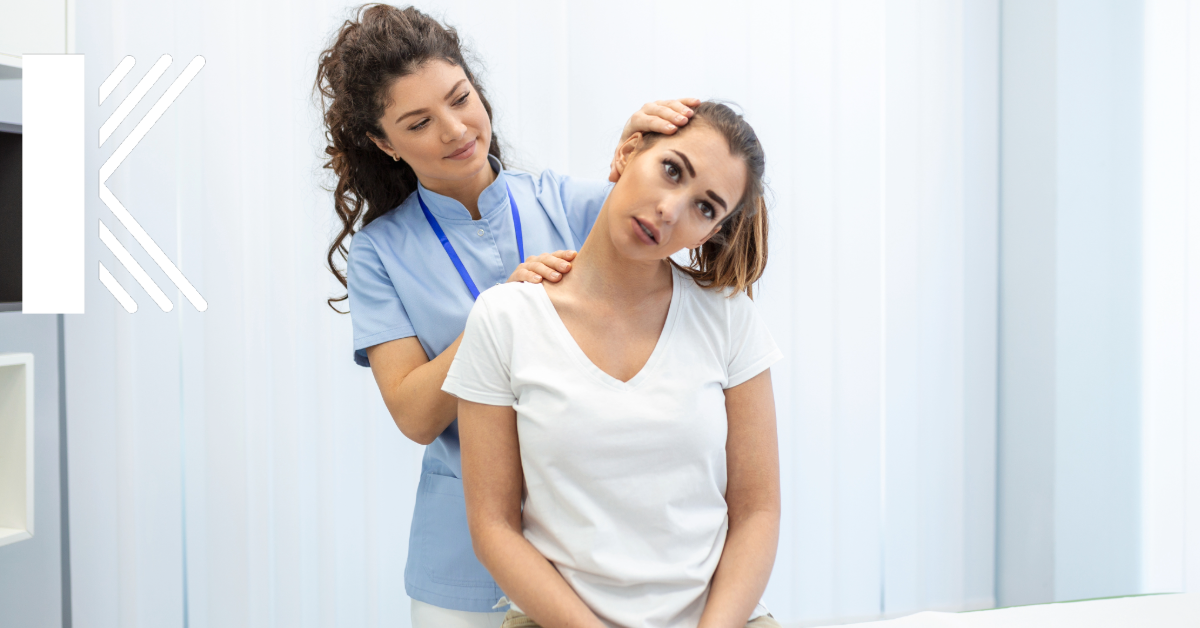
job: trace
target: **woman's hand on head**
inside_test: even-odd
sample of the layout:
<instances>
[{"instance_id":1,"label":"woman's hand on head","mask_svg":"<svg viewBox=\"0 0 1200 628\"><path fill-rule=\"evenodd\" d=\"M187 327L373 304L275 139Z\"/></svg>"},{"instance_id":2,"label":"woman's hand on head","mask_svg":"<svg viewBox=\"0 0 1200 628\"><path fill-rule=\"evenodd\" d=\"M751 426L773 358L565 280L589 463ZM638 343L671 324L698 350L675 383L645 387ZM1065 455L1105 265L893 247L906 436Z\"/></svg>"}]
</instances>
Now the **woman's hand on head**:
<instances>
[{"instance_id":1,"label":"woman's hand on head","mask_svg":"<svg viewBox=\"0 0 1200 628\"><path fill-rule=\"evenodd\" d=\"M686 125L694 113L692 108L700 106L701 101L696 98L682 98L670 100L660 100L647 103L630 117L623 130L619 143L625 141L634 133L658 133L668 135L674 134L681 126ZM614 161L610 168L610 181L615 182L618 177Z\"/></svg>"},{"instance_id":2,"label":"woman's hand on head","mask_svg":"<svg viewBox=\"0 0 1200 628\"><path fill-rule=\"evenodd\" d=\"M554 283L560 281L565 273L569 272L571 268L570 261L576 257L576 251L568 250L562 250L549 253L527 257L525 261L517 267L507 281L512 282L523 282L538 283L544 280Z\"/></svg>"}]
</instances>

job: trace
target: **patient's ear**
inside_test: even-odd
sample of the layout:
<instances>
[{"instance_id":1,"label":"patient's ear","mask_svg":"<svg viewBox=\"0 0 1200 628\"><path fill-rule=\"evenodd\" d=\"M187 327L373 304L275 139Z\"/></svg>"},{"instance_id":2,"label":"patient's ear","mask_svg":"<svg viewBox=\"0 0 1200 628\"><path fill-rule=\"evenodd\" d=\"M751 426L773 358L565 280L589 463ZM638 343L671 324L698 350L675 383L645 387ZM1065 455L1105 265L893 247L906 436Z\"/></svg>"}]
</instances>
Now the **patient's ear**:
<instances>
[{"instance_id":1,"label":"patient's ear","mask_svg":"<svg viewBox=\"0 0 1200 628\"><path fill-rule=\"evenodd\" d=\"M632 158L641 146L643 138L641 132L635 132L617 147L612 161L609 180L612 182L617 182Z\"/></svg>"}]
</instances>

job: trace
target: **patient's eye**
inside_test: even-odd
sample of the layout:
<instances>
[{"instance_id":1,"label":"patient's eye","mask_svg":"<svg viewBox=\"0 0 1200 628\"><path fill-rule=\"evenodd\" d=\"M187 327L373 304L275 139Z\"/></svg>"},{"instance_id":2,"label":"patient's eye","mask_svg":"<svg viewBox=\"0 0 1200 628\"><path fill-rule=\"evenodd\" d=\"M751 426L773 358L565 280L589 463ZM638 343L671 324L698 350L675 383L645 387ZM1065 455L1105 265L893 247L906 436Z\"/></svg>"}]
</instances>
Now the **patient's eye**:
<instances>
[{"instance_id":1,"label":"patient's eye","mask_svg":"<svg viewBox=\"0 0 1200 628\"><path fill-rule=\"evenodd\" d=\"M663 161L664 171L667 176L674 181L678 181L681 176L681 171L678 165L672 159L666 159Z\"/></svg>"}]
</instances>

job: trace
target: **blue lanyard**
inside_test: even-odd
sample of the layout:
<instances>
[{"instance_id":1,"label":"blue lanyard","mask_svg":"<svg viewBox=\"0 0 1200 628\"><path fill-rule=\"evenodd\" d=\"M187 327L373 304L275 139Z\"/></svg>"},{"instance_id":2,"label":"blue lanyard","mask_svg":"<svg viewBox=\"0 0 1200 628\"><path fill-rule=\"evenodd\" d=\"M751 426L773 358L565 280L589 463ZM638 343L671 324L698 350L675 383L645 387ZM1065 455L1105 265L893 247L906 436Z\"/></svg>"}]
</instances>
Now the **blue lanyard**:
<instances>
[{"instance_id":1,"label":"blue lanyard","mask_svg":"<svg viewBox=\"0 0 1200 628\"><path fill-rule=\"evenodd\" d=\"M427 221L437 236L443 247L472 295L473 299L477 299L480 293L458 255L439 224L426 205L421 197L418 188L417 193L419 203ZM511 208L519 257L518 265L524 261L523 239L521 222L518 207L506 182L506 189Z\"/></svg>"}]
</instances>

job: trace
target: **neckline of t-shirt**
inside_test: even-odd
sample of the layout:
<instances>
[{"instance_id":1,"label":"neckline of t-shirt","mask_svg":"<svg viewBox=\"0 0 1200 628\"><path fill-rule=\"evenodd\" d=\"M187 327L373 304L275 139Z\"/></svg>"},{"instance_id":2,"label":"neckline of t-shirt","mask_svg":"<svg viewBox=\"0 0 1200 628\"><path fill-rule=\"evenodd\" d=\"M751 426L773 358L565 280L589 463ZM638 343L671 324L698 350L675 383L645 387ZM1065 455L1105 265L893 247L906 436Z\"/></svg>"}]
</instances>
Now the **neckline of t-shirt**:
<instances>
[{"instance_id":1,"label":"neckline of t-shirt","mask_svg":"<svg viewBox=\"0 0 1200 628\"><path fill-rule=\"evenodd\" d=\"M691 278L683 275L672 264L672 293L666 320L657 342L649 358L634 377L627 381L622 381L602 370L587 356L566 327L545 290L544 284L536 284L540 302L545 314L551 319L551 325L565 349L581 369L603 384L623 391L633 389L650 376L666 350L682 305L682 282Z\"/></svg>"}]
</instances>

